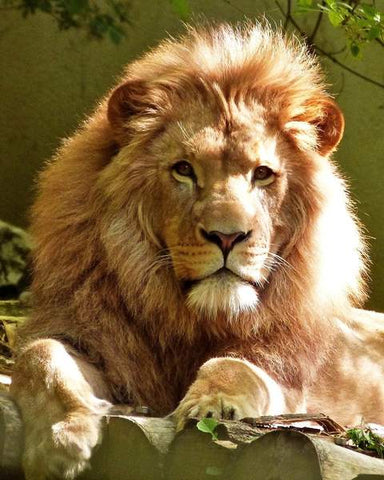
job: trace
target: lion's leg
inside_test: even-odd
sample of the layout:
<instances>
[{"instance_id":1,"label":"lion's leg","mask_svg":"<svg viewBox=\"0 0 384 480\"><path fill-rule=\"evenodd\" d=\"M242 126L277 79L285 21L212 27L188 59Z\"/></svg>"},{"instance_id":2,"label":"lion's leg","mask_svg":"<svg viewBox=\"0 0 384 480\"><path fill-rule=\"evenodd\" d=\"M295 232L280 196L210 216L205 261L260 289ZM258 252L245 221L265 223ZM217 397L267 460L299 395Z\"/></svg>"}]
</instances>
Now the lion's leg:
<instances>
[{"instance_id":1,"label":"lion's leg","mask_svg":"<svg viewBox=\"0 0 384 480\"><path fill-rule=\"evenodd\" d=\"M108 391L101 375L93 366L69 353L69 349L56 340L45 339L33 342L20 355L17 361L12 381L11 391L21 409L25 427L25 448L23 464L27 480L44 480L50 478L61 478L72 479L87 466L93 448L100 440L100 422L102 415L108 411L110 404L107 400L102 400L97 397L108 398Z\"/></svg>"},{"instance_id":2,"label":"lion's leg","mask_svg":"<svg viewBox=\"0 0 384 480\"><path fill-rule=\"evenodd\" d=\"M274 415L286 413L303 409L303 405L298 401L295 409L292 404L292 398L287 400L284 390L264 371L247 361L225 357L209 359L199 370L196 379L172 415L176 421L178 430L182 429L187 419L194 417L210 417L226 419L240 419L246 417L256 417L264 415Z\"/></svg>"}]
</instances>

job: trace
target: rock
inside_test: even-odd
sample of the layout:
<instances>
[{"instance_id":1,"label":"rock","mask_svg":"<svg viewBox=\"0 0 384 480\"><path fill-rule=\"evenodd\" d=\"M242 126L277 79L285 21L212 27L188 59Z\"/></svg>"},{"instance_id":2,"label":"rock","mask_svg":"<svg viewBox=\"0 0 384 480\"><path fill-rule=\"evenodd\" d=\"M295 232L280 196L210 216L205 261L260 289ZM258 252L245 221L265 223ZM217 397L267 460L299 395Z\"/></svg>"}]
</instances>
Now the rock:
<instances>
[{"instance_id":1,"label":"rock","mask_svg":"<svg viewBox=\"0 0 384 480\"><path fill-rule=\"evenodd\" d=\"M28 268L29 260L29 256L31 249L31 239L28 233L22 229L14 226L0 220L0 298L17 298L27 287L29 283L29 273Z\"/></svg>"}]
</instances>

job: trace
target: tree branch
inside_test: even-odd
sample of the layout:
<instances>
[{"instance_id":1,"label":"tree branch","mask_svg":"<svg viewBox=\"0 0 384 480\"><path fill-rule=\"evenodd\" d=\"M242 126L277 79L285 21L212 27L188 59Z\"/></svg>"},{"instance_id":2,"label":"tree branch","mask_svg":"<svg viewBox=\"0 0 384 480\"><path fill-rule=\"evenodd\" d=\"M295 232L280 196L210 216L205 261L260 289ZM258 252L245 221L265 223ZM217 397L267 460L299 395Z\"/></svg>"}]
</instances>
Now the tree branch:
<instances>
[{"instance_id":1,"label":"tree branch","mask_svg":"<svg viewBox=\"0 0 384 480\"><path fill-rule=\"evenodd\" d=\"M345 70L359 78L364 80L374 85L384 89L384 84L364 75L349 67L341 62L331 54L327 52L317 45L309 42L310 40L292 16L290 14L287 18L289 24L290 22L293 26L306 42L310 48L314 49L340 67ZM279 2L275 0L275 3L282 14L286 17L286 14L283 9Z\"/></svg>"},{"instance_id":2,"label":"tree branch","mask_svg":"<svg viewBox=\"0 0 384 480\"><path fill-rule=\"evenodd\" d=\"M285 15L285 19L283 27L285 31L286 30L288 26L290 17L291 17L291 0L287 0L287 11Z\"/></svg>"},{"instance_id":3,"label":"tree branch","mask_svg":"<svg viewBox=\"0 0 384 480\"><path fill-rule=\"evenodd\" d=\"M243 15L246 15L246 13L240 8L235 5L229 0L221 0L225 3L231 7L236 10Z\"/></svg>"},{"instance_id":4,"label":"tree branch","mask_svg":"<svg viewBox=\"0 0 384 480\"><path fill-rule=\"evenodd\" d=\"M352 69L338 60L332 55L328 53L316 45L314 45L314 48L322 55L326 57L334 63L352 74L374 85L384 89L384 84L381 83L356 71Z\"/></svg>"},{"instance_id":5,"label":"tree branch","mask_svg":"<svg viewBox=\"0 0 384 480\"><path fill-rule=\"evenodd\" d=\"M323 10L320 10L320 11L317 17L316 23L312 32L310 36L309 37L309 42L313 43L318 31L322 21L323 17ZM325 5L325 2L326 1L322 0L321 4L322 6ZM286 19L286 23L288 21L287 17Z\"/></svg>"}]
</instances>

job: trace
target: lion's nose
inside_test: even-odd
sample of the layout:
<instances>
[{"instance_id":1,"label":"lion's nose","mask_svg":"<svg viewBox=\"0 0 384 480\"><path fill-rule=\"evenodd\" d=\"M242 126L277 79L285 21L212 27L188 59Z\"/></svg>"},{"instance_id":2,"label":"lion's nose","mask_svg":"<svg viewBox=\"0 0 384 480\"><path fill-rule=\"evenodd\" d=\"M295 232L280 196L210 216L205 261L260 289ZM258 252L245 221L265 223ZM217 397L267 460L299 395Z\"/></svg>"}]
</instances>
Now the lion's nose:
<instances>
[{"instance_id":1,"label":"lion's nose","mask_svg":"<svg viewBox=\"0 0 384 480\"><path fill-rule=\"evenodd\" d=\"M209 241L219 246L222 251L225 259L235 244L242 242L247 239L251 235L251 231L247 232L237 232L228 234L218 231L207 231L201 228L201 233L204 238Z\"/></svg>"}]
</instances>

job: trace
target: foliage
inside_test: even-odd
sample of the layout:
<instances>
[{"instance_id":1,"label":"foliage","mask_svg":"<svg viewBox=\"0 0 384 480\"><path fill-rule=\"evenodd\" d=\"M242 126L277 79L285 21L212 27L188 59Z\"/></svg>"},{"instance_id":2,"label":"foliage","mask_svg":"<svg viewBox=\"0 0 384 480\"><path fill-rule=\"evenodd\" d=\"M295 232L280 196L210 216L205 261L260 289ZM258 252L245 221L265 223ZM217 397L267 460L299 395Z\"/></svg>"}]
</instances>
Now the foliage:
<instances>
[{"instance_id":1,"label":"foliage","mask_svg":"<svg viewBox=\"0 0 384 480\"><path fill-rule=\"evenodd\" d=\"M330 22L337 28L341 28L346 33L350 51L354 57L359 56L362 45L374 41L376 45L384 46L383 22L384 14L375 8L375 0L371 0L370 3L353 0L346 2L339 2L335 0L322 0L320 4L313 0L296 0L294 10L292 0L287 0L285 9L278 0L274 1L284 19L284 28L286 29L291 25L307 44L309 49L327 58L342 69L371 84L384 89L383 83L352 68L338 59L338 54L343 52L347 46L332 52L324 48L315 40L326 15L331 17ZM303 28L298 19L299 13L316 12L317 17L311 30Z\"/></svg>"},{"instance_id":2,"label":"foliage","mask_svg":"<svg viewBox=\"0 0 384 480\"><path fill-rule=\"evenodd\" d=\"M363 2L356 0L339 1L335 0L323 0L319 3L315 0L296 0L295 14L303 14L313 12L324 13L327 17L333 27L340 28L345 32L348 42L350 51L354 57L359 55L362 45L374 41L379 41L380 43L384 41L384 13L379 11L375 4L374 0ZM169 0L174 10L181 18L186 19L189 15L189 0ZM288 6L291 2L287 0Z\"/></svg>"},{"instance_id":3,"label":"foliage","mask_svg":"<svg viewBox=\"0 0 384 480\"><path fill-rule=\"evenodd\" d=\"M346 433L347 438L351 441L353 445L359 448L373 453L380 458L384 458L384 439L375 433L367 426L362 426L347 430ZM212 440L217 441L218 437L216 429L220 422L213 418L202 418L195 426L202 432L210 434L212 438Z\"/></svg>"},{"instance_id":4,"label":"foliage","mask_svg":"<svg viewBox=\"0 0 384 480\"><path fill-rule=\"evenodd\" d=\"M384 84L377 80L359 72L341 62L336 55L345 49L335 52L330 52L322 48L316 41L316 36L324 18L328 18L331 24L345 33L349 50L354 57L360 57L363 45L373 42L384 47L384 12L380 12L375 4L375 0L347 0L343 1L333 0L285 0L281 5L279 0L273 0L283 17L285 30L291 25L298 34L303 37L310 49L327 58L346 71L380 88L384 88ZM26 17L37 12L43 12L52 16L61 30L67 30L73 28L86 30L91 38L99 39L107 37L116 44L120 42L125 35L126 24L130 24L130 0L0 0L0 10L17 9ZM175 14L183 20L188 20L191 14L190 0L167 0ZM308 32L300 26L300 15L314 13L318 14L312 32ZM243 13L234 0L221 0L238 11Z\"/></svg>"},{"instance_id":5,"label":"foliage","mask_svg":"<svg viewBox=\"0 0 384 480\"><path fill-rule=\"evenodd\" d=\"M374 41L384 42L384 14L377 9L374 1L369 2L361 2L358 0L351 0L347 2L343 2L334 0L325 0L320 4L313 0L297 0L297 7L296 11L299 13L304 13L316 11L325 13L333 27L344 29L348 42L350 51L354 57L359 55L362 45Z\"/></svg>"},{"instance_id":6,"label":"foliage","mask_svg":"<svg viewBox=\"0 0 384 480\"><path fill-rule=\"evenodd\" d=\"M218 435L217 437L216 429L219 423L216 419L212 418L202 418L196 425L198 429L202 432L211 434L212 440L218 440Z\"/></svg>"},{"instance_id":7,"label":"foliage","mask_svg":"<svg viewBox=\"0 0 384 480\"><path fill-rule=\"evenodd\" d=\"M48 14L54 18L60 30L77 29L85 29L91 38L101 39L107 36L113 43L118 44L125 36L125 24L130 24L129 11L130 13L130 2L126 0L0 0L0 9L10 10L11 9L19 10L24 18L36 13L41 12ZM183 20L187 20L190 15L190 9L188 0L168 0L174 12Z\"/></svg>"},{"instance_id":8,"label":"foliage","mask_svg":"<svg viewBox=\"0 0 384 480\"><path fill-rule=\"evenodd\" d=\"M48 14L54 18L61 30L66 30L74 28L79 29L85 29L91 38L101 39L106 36L114 43L119 43L125 35L124 28L124 24L129 23L129 2L122 0L23 0L0 0L0 8L5 9L14 9L19 10L24 17L40 12Z\"/></svg>"},{"instance_id":9,"label":"foliage","mask_svg":"<svg viewBox=\"0 0 384 480\"><path fill-rule=\"evenodd\" d=\"M384 458L384 439L372 432L372 430L368 427L361 427L357 428L354 428L347 430L347 437L352 441L354 445L364 450L372 451L381 458Z\"/></svg>"},{"instance_id":10,"label":"foliage","mask_svg":"<svg viewBox=\"0 0 384 480\"><path fill-rule=\"evenodd\" d=\"M130 3L126 0L0 0L0 8L21 10L22 16L26 17L39 11L49 14L55 19L60 29L65 30L73 28L85 28L91 37L100 39L107 35L113 43L119 43L125 35L124 28L125 24L130 23L129 18ZM380 42L384 42L384 15L375 5L375 1L365 2L358 0L339 1L335 0L323 0L320 4L315 0L296 0L295 14L305 14L309 12L318 12L326 14L330 22L334 27L343 29L347 37L350 50L353 56L358 56L362 45L375 40ZM183 20L187 20L190 15L190 7L189 0L168 0L174 12ZM287 0L289 7L291 0Z\"/></svg>"}]
</instances>

